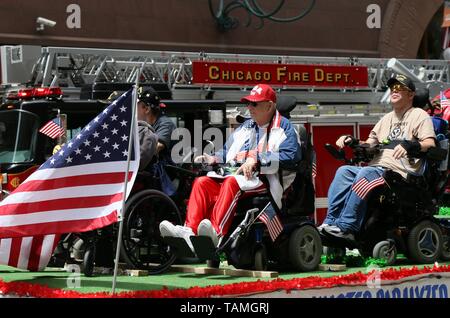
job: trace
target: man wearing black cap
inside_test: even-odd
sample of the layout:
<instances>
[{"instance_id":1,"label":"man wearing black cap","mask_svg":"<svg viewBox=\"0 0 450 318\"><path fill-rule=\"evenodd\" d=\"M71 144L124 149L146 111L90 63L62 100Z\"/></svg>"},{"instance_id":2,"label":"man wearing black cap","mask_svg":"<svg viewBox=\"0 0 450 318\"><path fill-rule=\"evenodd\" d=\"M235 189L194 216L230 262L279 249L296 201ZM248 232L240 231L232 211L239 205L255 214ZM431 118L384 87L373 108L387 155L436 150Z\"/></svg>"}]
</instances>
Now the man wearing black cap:
<instances>
[{"instance_id":1,"label":"man wearing black cap","mask_svg":"<svg viewBox=\"0 0 450 318\"><path fill-rule=\"evenodd\" d=\"M161 158L169 160L170 156L170 152L172 144L171 137L172 131L176 128L174 123L164 114L163 110L166 105L160 102L160 98L158 94L154 89L150 87L144 91L140 92L138 96L138 105L139 107L147 109L148 117L148 121L153 127L158 137L157 152Z\"/></svg>"},{"instance_id":2,"label":"man wearing black cap","mask_svg":"<svg viewBox=\"0 0 450 318\"><path fill-rule=\"evenodd\" d=\"M430 147L435 146L435 134L430 116L422 108L413 108L413 99L415 95L415 86L413 81L400 73L388 80L387 84L390 89L390 100L394 110L383 116L370 133L368 138L365 142L373 145L382 143L386 145L380 153L374 157L367 167L343 166L338 169L328 192L328 207L327 216L319 230L333 236L352 240L361 227L365 216L369 196L372 189L385 183L383 173L385 169L389 169L406 178L408 173L420 173L422 165L422 160L407 157L418 153L427 151ZM343 135L336 141L336 145L340 148L360 141L349 135Z\"/></svg>"}]
</instances>

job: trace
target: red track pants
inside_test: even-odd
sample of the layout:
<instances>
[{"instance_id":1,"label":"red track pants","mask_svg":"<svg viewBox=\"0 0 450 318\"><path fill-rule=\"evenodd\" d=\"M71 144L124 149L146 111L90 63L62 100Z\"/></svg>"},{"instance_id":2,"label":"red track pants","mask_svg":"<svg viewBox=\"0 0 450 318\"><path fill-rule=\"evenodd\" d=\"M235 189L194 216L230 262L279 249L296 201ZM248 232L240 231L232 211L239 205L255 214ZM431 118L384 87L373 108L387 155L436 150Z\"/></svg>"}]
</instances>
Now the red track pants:
<instances>
[{"instance_id":1,"label":"red track pants","mask_svg":"<svg viewBox=\"0 0 450 318\"><path fill-rule=\"evenodd\" d=\"M234 177L228 177L224 179L205 177L198 177L194 182L188 205L185 226L190 227L196 234L199 223L204 219L209 219L219 236L224 236L228 231L234 217L237 203L239 199L254 196L258 194L266 192L266 187L263 183L260 187L243 192Z\"/></svg>"}]
</instances>

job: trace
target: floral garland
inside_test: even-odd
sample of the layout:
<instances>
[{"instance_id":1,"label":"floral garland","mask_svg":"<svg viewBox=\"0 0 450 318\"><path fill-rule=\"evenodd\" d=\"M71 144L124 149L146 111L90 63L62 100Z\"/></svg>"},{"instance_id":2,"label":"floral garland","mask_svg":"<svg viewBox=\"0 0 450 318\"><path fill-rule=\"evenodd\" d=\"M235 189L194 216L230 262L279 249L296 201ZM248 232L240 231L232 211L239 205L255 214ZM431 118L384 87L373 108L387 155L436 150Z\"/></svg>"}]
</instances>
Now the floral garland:
<instances>
[{"instance_id":1,"label":"floral garland","mask_svg":"<svg viewBox=\"0 0 450 318\"><path fill-rule=\"evenodd\" d=\"M0 294L24 297L53 298L167 298L199 298L223 296L235 296L247 294L270 292L284 290L288 293L293 290L301 290L315 288L330 288L338 286L364 285L372 272L366 273L358 272L352 274L327 277L312 276L303 278L298 278L286 280L280 278L269 281L243 282L224 285L218 285L203 287L193 287L186 289L175 289L169 290L166 286L161 290L123 292L114 294L106 292L88 293L52 288L46 286L21 282L5 282L0 279ZM381 271L381 280L393 281L412 276L437 273L450 272L450 265L438 266L436 265L432 267L426 267L419 269L416 267L410 268L396 269L392 268Z\"/></svg>"}]
</instances>

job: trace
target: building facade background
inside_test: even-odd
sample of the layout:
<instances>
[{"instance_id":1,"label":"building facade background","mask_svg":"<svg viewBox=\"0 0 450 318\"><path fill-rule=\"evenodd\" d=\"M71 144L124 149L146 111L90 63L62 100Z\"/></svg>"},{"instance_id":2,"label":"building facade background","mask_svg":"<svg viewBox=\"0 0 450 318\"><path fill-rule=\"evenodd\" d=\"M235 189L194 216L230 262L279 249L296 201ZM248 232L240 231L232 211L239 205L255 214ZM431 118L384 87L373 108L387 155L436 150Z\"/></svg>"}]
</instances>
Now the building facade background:
<instances>
[{"instance_id":1,"label":"building facade background","mask_svg":"<svg viewBox=\"0 0 450 318\"><path fill-rule=\"evenodd\" d=\"M295 55L348 56L413 58L420 57L436 57L430 51L436 50L436 41L440 38L438 21L442 16L443 0L335 0L331 1L317 0L311 12L300 20L288 23L265 22L262 28L257 29L257 19L248 27L243 26L246 15L241 9L233 12L242 22L239 27L225 32L219 30L210 12L207 0L130 0L126 1L110 0L42 0L38 1L20 0L2 0L0 4L0 44L28 44L46 46L65 46L115 48L149 50L194 51L237 53ZM289 0L280 11L280 17L296 16L309 0ZM381 28L368 28L367 23L368 14L367 7L371 4L377 4L381 9ZM66 10L71 3L80 6L80 28L70 28L67 24L70 13ZM58 22L54 27L36 31L36 19L40 16ZM278 2L266 0L258 0L262 7L270 9ZM218 1L211 1L217 5Z\"/></svg>"}]
</instances>

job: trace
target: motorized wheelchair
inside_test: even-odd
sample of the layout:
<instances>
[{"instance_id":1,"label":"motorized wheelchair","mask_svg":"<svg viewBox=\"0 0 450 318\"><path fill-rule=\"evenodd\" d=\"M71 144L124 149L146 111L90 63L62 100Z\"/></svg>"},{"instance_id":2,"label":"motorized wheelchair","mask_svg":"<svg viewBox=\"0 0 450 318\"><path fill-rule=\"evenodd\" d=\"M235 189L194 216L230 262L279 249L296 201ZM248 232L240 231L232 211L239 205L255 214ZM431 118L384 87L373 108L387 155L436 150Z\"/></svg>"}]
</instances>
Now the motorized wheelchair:
<instances>
[{"instance_id":1,"label":"motorized wheelchair","mask_svg":"<svg viewBox=\"0 0 450 318\"><path fill-rule=\"evenodd\" d=\"M277 211L284 229L279 236L273 242L265 224L257 219L260 214L271 207L276 207L269 193L240 200L236 209L236 213L228 234L221 238L217 248L209 236L191 236L190 239L194 247L196 256L200 259L206 261L209 267L219 267L221 257L225 257L229 264L239 269L254 269L258 270L275 269L282 270L311 271L316 269L321 260L322 246L319 234L309 216L314 213L314 189L312 181L312 170L313 150L310 139L305 129L302 125L299 132L303 159L294 167L281 167L279 168L296 172L295 180L284 193L282 211ZM174 250L175 254L181 257L193 257L194 255L184 240L176 237L165 237L164 239ZM277 100L277 108L283 116L288 117L290 112L296 105L296 99L292 97L279 96ZM218 166L210 169L219 170L225 167Z\"/></svg>"},{"instance_id":2,"label":"motorized wheelchair","mask_svg":"<svg viewBox=\"0 0 450 318\"><path fill-rule=\"evenodd\" d=\"M332 236L323 231L321 235L326 254L334 254L334 256L345 256L345 248L358 249L362 256L384 259L387 265L391 265L395 263L398 251L402 253L408 258L418 263L433 263L440 258L449 260L447 227L438 219L434 217L438 212L438 206L448 181L449 176L446 161L449 146L442 148L438 147L431 148L425 153L419 154L424 160L425 164L423 174L419 175L413 175L409 174L406 180L400 175L390 170L386 170L383 177L386 183L373 189L368 199L366 215L360 232L355 234L355 240L348 240ZM370 161L381 149L394 146L380 145L373 147L367 144L355 144L350 146L353 147L353 158L347 159L343 150L338 150L329 144L325 145L326 149L336 158L343 161L347 164L354 165Z\"/></svg>"}]
</instances>

